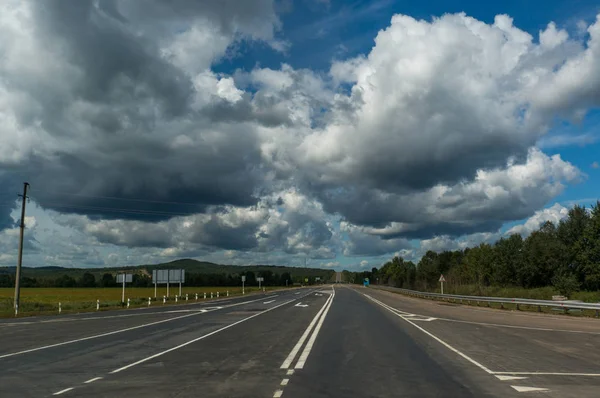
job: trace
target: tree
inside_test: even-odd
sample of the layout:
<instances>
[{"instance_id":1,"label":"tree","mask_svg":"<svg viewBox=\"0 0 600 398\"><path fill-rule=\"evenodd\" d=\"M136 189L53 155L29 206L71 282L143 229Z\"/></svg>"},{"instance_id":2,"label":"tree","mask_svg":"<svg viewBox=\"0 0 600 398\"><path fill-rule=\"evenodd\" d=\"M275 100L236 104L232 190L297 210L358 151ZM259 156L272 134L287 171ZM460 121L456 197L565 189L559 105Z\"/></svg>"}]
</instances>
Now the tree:
<instances>
[{"instance_id":1,"label":"tree","mask_svg":"<svg viewBox=\"0 0 600 398\"><path fill-rule=\"evenodd\" d=\"M558 238L555 225L548 221L542 225L538 231L535 231L525 240L523 248L523 266L518 272L518 277L522 286L527 288L547 286L551 285L552 278L567 262L565 247Z\"/></svg>"},{"instance_id":2,"label":"tree","mask_svg":"<svg viewBox=\"0 0 600 398\"><path fill-rule=\"evenodd\" d=\"M590 221L588 222L582 235L576 245L578 268L580 275L583 275L583 285L585 289L592 290L600 290L600 200L592 208Z\"/></svg>"},{"instance_id":3,"label":"tree","mask_svg":"<svg viewBox=\"0 0 600 398\"><path fill-rule=\"evenodd\" d=\"M494 244L493 263L493 283L502 286L515 285L517 282L517 272L523 267L523 238L518 234L513 234L506 238L502 238Z\"/></svg>"},{"instance_id":4,"label":"tree","mask_svg":"<svg viewBox=\"0 0 600 398\"><path fill-rule=\"evenodd\" d=\"M416 274L417 283L421 285L426 288L431 288L435 287L439 278L438 267L438 256L436 252L429 250L421 259L417 265Z\"/></svg>"},{"instance_id":5,"label":"tree","mask_svg":"<svg viewBox=\"0 0 600 398\"><path fill-rule=\"evenodd\" d=\"M77 283L75 279L67 275L62 275L62 276L56 279L55 282L55 286L58 287L76 287Z\"/></svg>"},{"instance_id":6,"label":"tree","mask_svg":"<svg viewBox=\"0 0 600 398\"><path fill-rule=\"evenodd\" d=\"M99 282L100 286L103 287L113 287L116 283L116 281L113 275L109 273L104 273L101 278Z\"/></svg>"},{"instance_id":7,"label":"tree","mask_svg":"<svg viewBox=\"0 0 600 398\"><path fill-rule=\"evenodd\" d=\"M88 272L85 272L82 276L79 281L79 286L84 287L94 287L96 286L96 282L95 277L94 275Z\"/></svg>"}]
</instances>

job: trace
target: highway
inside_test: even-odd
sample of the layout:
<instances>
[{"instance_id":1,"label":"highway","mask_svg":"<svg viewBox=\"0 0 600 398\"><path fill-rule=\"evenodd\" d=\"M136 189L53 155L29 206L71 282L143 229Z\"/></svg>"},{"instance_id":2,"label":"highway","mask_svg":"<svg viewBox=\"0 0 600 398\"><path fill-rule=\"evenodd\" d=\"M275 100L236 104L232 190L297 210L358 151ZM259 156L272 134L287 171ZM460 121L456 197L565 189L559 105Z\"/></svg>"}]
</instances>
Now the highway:
<instances>
[{"instance_id":1,"label":"highway","mask_svg":"<svg viewBox=\"0 0 600 398\"><path fill-rule=\"evenodd\" d=\"M219 300L170 306L154 305L148 308L62 316L0 320L0 397L316 397L524 397L538 395L548 397L598 397L600 389L600 320L496 310L410 298L377 289L336 284L263 293Z\"/></svg>"}]
</instances>

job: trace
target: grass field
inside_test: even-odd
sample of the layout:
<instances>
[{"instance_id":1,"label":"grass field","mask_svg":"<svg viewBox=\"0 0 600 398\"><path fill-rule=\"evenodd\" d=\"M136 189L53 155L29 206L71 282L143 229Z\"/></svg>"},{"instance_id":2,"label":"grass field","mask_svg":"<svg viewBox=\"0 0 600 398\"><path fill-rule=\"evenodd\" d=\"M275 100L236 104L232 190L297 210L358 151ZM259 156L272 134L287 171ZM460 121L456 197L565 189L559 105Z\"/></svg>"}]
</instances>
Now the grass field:
<instances>
[{"instance_id":1,"label":"grass field","mask_svg":"<svg viewBox=\"0 0 600 398\"><path fill-rule=\"evenodd\" d=\"M122 288L22 288L20 301L19 316L58 313L60 303L62 313L69 313L96 310L97 300L100 300L100 310L113 309L121 307ZM195 300L196 292L199 296L199 301L203 299L205 291L208 300L212 291L214 299L219 291L220 298L227 296L227 290L231 296L240 295L242 291L241 287L182 287L182 300L187 293L190 300ZM154 303L154 287L150 288L125 288L125 299L129 299L132 307L147 306L149 296ZM14 317L13 305L14 288L0 288L0 317ZM157 301L162 305L163 298L166 294L166 286L160 286L157 290ZM178 286L171 286L170 291L169 303L175 303L175 297L179 292ZM246 287L244 292L249 293L258 291L258 287ZM267 291L278 287L266 287Z\"/></svg>"}]
</instances>

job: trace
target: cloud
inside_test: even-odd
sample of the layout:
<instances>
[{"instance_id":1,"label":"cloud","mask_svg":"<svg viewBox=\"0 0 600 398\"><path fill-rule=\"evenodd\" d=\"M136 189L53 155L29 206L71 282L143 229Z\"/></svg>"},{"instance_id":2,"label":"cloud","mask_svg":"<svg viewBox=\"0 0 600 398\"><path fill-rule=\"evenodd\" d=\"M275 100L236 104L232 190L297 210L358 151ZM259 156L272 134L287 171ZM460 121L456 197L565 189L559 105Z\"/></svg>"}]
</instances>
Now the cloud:
<instances>
[{"instance_id":1,"label":"cloud","mask_svg":"<svg viewBox=\"0 0 600 398\"><path fill-rule=\"evenodd\" d=\"M568 215L568 208L556 203L552 207L536 211L534 215L527 219L524 224L515 226L508 230L505 234L511 234L515 233L520 234L525 237L529 235L540 227L544 222L550 221L556 224Z\"/></svg>"},{"instance_id":2,"label":"cloud","mask_svg":"<svg viewBox=\"0 0 600 398\"><path fill-rule=\"evenodd\" d=\"M598 141L598 137L592 134L586 133L587 134L573 135L564 134L558 135L550 135L543 137L538 141L537 145L539 148L546 149L558 148L566 146L583 146L588 145L594 143Z\"/></svg>"},{"instance_id":3,"label":"cloud","mask_svg":"<svg viewBox=\"0 0 600 398\"><path fill-rule=\"evenodd\" d=\"M111 262L193 255L242 261L310 258L333 259L340 253L350 256L376 256L399 252L417 255L411 239L423 239L422 247L445 247L458 236L484 241L506 222L533 216L568 185L582 181L586 175L558 155L550 156L538 149L591 142L591 135L560 135L551 130L555 121L580 122L588 110L600 105L600 21L586 27L587 36L573 37L551 22L534 37L514 25L510 16L498 15L490 25L459 13L424 21L398 14L377 35L371 51L353 58L335 60L327 73L295 68L290 64L224 73L216 71L215 64L242 56L246 46L257 43L284 52L289 43L275 4L270 0L220 1L125 2L80 0L73 7L60 1L6 1L0 10L0 126L0 184L0 230L11 231L15 226L16 194L27 179L38 216L48 216L34 235L51 263L74 261L87 254L95 264L112 253ZM381 11L386 1L329 16L333 24ZM69 256L50 248L53 228L78 237L74 247L60 246Z\"/></svg>"},{"instance_id":4,"label":"cloud","mask_svg":"<svg viewBox=\"0 0 600 398\"><path fill-rule=\"evenodd\" d=\"M594 161L590 166L591 168L596 169L600 168L600 166L598 162L596 161Z\"/></svg>"}]
</instances>

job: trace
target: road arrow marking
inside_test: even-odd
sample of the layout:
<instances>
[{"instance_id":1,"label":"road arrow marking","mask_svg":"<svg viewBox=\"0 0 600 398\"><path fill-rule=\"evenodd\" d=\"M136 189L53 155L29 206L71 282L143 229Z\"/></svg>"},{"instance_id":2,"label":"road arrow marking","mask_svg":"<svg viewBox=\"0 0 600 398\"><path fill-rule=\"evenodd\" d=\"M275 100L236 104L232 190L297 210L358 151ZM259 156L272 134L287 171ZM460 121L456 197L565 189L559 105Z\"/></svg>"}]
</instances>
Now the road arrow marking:
<instances>
[{"instance_id":1,"label":"road arrow marking","mask_svg":"<svg viewBox=\"0 0 600 398\"><path fill-rule=\"evenodd\" d=\"M500 380L505 381L512 380L516 380L527 379L527 377L508 376L501 375L494 375Z\"/></svg>"},{"instance_id":2,"label":"road arrow marking","mask_svg":"<svg viewBox=\"0 0 600 398\"><path fill-rule=\"evenodd\" d=\"M298 303L294 306L297 307L308 307L308 305L306 304L303 305L300 301L300 303Z\"/></svg>"},{"instance_id":3,"label":"road arrow marking","mask_svg":"<svg viewBox=\"0 0 600 398\"><path fill-rule=\"evenodd\" d=\"M513 386L511 385L512 388L519 392L532 392L545 391L549 391L549 389L545 388L532 387L524 386Z\"/></svg>"}]
</instances>

